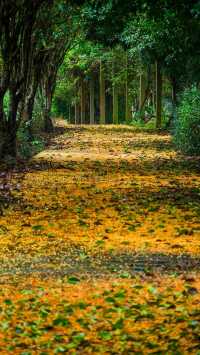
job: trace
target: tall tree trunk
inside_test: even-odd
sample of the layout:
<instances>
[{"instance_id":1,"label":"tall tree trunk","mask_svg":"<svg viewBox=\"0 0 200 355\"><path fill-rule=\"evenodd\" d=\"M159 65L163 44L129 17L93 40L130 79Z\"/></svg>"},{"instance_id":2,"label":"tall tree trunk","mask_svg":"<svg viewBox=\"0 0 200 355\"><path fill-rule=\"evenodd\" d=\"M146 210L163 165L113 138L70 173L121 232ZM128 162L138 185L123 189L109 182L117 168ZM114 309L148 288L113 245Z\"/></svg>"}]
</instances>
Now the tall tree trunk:
<instances>
[{"instance_id":1,"label":"tall tree trunk","mask_svg":"<svg viewBox=\"0 0 200 355\"><path fill-rule=\"evenodd\" d=\"M69 102L68 113L68 118L70 124L71 122L71 106Z\"/></svg>"},{"instance_id":2,"label":"tall tree trunk","mask_svg":"<svg viewBox=\"0 0 200 355\"><path fill-rule=\"evenodd\" d=\"M75 102L75 123L77 126L80 122L80 106L79 102Z\"/></svg>"},{"instance_id":3,"label":"tall tree trunk","mask_svg":"<svg viewBox=\"0 0 200 355\"><path fill-rule=\"evenodd\" d=\"M53 123L51 119L51 115L52 97L52 93L50 89L51 88L46 88L46 94L44 106L44 131L47 133L52 133L54 129Z\"/></svg>"},{"instance_id":4,"label":"tall tree trunk","mask_svg":"<svg viewBox=\"0 0 200 355\"><path fill-rule=\"evenodd\" d=\"M36 94L38 86L38 80L35 80L30 90L30 94L28 96L25 101L25 106L23 114L22 112L23 117L23 121L26 122L29 138L30 142L33 138L32 129L32 119L34 107L35 99Z\"/></svg>"},{"instance_id":5,"label":"tall tree trunk","mask_svg":"<svg viewBox=\"0 0 200 355\"><path fill-rule=\"evenodd\" d=\"M4 70L1 73L2 79L1 77L0 84L0 159L4 158L4 156L3 152L5 151L4 145L6 145L5 142L7 134L8 129L7 127L7 123L4 110L4 98L6 93L8 89L9 81L10 77L10 73L8 68L5 69L6 66L4 66Z\"/></svg>"},{"instance_id":6,"label":"tall tree trunk","mask_svg":"<svg viewBox=\"0 0 200 355\"><path fill-rule=\"evenodd\" d=\"M173 77L171 80L172 86L172 102L175 107L177 104L177 83L176 78Z\"/></svg>"},{"instance_id":7,"label":"tall tree trunk","mask_svg":"<svg viewBox=\"0 0 200 355\"><path fill-rule=\"evenodd\" d=\"M31 142L33 138L32 127L32 119L34 104L34 100L33 98L29 98L27 102L26 101L25 109L23 114L23 118L22 118L25 123L26 121L26 125L28 134L28 138Z\"/></svg>"},{"instance_id":8,"label":"tall tree trunk","mask_svg":"<svg viewBox=\"0 0 200 355\"><path fill-rule=\"evenodd\" d=\"M75 125L79 124L80 122L80 96L79 98L80 90L80 80L77 80L76 84L75 85L76 94L75 101Z\"/></svg>"},{"instance_id":9,"label":"tall tree trunk","mask_svg":"<svg viewBox=\"0 0 200 355\"><path fill-rule=\"evenodd\" d=\"M119 106L118 99L118 88L116 82L115 84L115 80L113 80L113 89L112 87L113 91L113 122L114 124L118 124L119 122L119 109L118 104ZM115 79L115 64L113 60L113 79Z\"/></svg>"},{"instance_id":10,"label":"tall tree trunk","mask_svg":"<svg viewBox=\"0 0 200 355\"><path fill-rule=\"evenodd\" d=\"M16 138L17 128L13 126L11 132L10 130L7 126L6 128L7 128L4 132L4 134L2 138L2 143L0 151L0 157L1 159L7 156L11 156L11 157L15 158L17 153Z\"/></svg>"},{"instance_id":11,"label":"tall tree trunk","mask_svg":"<svg viewBox=\"0 0 200 355\"><path fill-rule=\"evenodd\" d=\"M4 116L3 101L3 96L1 97L0 95L0 129L2 129L3 128Z\"/></svg>"},{"instance_id":12,"label":"tall tree trunk","mask_svg":"<svg viewBox=\"0 0 200 355\"><path fill-rule=\"evenodd\" d=\"M154 65L152 65L152 100L154 111L156 111L156 70L155 72L156 66Z\"/></svg>"},{"instance_id":13,"label":"tall tree trunk","mask_svg":"<svg viewBox=\"0 0 200 355\"><path fill-rule=\"evenodd\" d=\"M162 118L162 76L160 63L157 60L156 65L156 128L161 128Z\"/></svg>"},{"instance_id":14,"label":"tall tree trunk","mask_svg":"<svg viewBox=\"0 0 200 355\"><path fill-rule=\"evenodd\" d=\"M17 154L17 147L16 142L17 136L16 138L18 126L17 123L17 113L19 102L20 101L18 96L17 96L15 92L10 94L10 99L9 112L8 117L8 121L4 123L4 131L2 137L2 143L0 153L0 158L3 158L7 156L11 156L11 157L15 158Z\"/></svg>"},{"instance_id":15,"label":"tall tree trunk","mask_svg":"<svg viewBox=\"0 0 200 355\"><path fill-rule=\"evenodd\" d=\"M115 84L113 86L113 122L114 124L118 124L119 122L119 114L118 99L118 90Z\"/></svg>"},{"instance_id":16,"label":"tall tree trunk","mask_svg":"<svg viewBox=\"0 0 200 355\"><path fill-rule=\"evenodd\" d=\"M80 93L81 101L80 99L81 103L81 124L85 124L86 114L86 104L85 89L85 85L84 80L85 79L81 78L80 83Z\"/></svg>"},{"instance_id":17,"label":"tall tree trunk","mask_svg":"<svg viewBox=\"0 0 200 355\"><path fill-rule=\"evenodd\" d=\"M90 82L90 123L92 126L95 122L95 86L94 75L91 75Z\"/></svg>"},{"instance_id":18,"label":"tall tree trunk","mask_svg":"<svg viewBox=\"0 0 200 355\"><path fill-rule=\"evenodd\" d=\"M126 54L126 75L125 92L125 119L126 123L129 123L130 117L131 119L131 114L129 104L129 98L128 81L128 54Z\"/></svg>"},{"instance_id":19,"label":"tall tree trunk","mask_svg":"<svg viewBox=\"0 0 200 355\"><path fill-rule=\"evenodd\" d=\"M140 74L140 84L139 101L139 108L140 114L142 117L142 113L144 108L146 97L146 77L144 73Z\"/></svg>"},{"instance_id":20,"label":"tall tree trunk","mask_svg":"<svg viewBox=\"0 0 200 355\"><path fill-rule=\"evenodd\" d=\"M105 86L105 71L104 64L101 59L100 64L100 124L105 124L106 122L106 103Z\"/></svg>"}]
</instances>

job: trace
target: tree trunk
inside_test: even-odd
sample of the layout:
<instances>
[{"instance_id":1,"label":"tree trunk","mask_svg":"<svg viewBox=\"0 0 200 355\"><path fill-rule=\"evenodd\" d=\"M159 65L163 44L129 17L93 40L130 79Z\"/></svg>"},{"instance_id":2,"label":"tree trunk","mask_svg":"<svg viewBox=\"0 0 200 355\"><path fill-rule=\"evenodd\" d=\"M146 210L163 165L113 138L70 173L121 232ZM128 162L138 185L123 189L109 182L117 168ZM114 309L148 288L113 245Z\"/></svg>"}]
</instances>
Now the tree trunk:
<instances>
[{"instance_id":1,"label":"tree trunk","mask_svg":"<svg viewBox=\"0 0 200 355\"><path fill-rule=\"evenodd\" d=\"M146 97L146 78L144 74L142 74L144 73L140 74L140 84L139 101L139 108L140 114L142 117L142 113L144 108Z\"/></svg>"},{"instance_id":2,"label":"tree trunk","mask_svg":"<svg viewBox=\"0 0 200 355\"><path fill-rule=\"evenodd\" d=\"M131 117L129 103L129 99L128 82L128 54L126 54L126 76L125 93L125 120L127 124L128 124Z\"/></svg>"},{"instance_id":3,"label":"tree trunk","mask_svg":"<svg viewBox=\"0 0 200 355\"><path fill-rule=\"evenodd\" d=\"M116 83L115 82L115 63L113 59L112 68L113 84L113 88L112 86L113 92L113 122L114 124L118 124L119 122L119 115L118 98L118 88Z\"/></svg>"},{"instance_id":4,"label":"tree trunk","mask_svg":"<svg viewBox=\"0 0 200 355\"><path fill-rule=\"evenodd\" d=\"M80 110L79 103L77 102L75 102L75 123L76 125L79 124L80 120Z\"/></svg>"},{"instance_id":5,"label":"tree trunk","mask_svg":"<svg viewBox=\"0 0 200 355\"><path fill-rule=\"evenodd\" d=\"M161 128L162 118L162 76L160 63L157 60L156 65L156 128Z\"/></svg>"},{"instance_id":6,"label":"tree trunk","mask_svg":"<svg viewBox=\"0 0 200 355\"><path fill-rule=\"evenodd\" d=\"M52 99L52 95L50 91L51 90L46 90L45 104L44 111L44 131L47 133L52 133L54 130L53 121L52 123L51 117L51 113Z\"/></svg>"},{"instance_id":7,"label":"tree trunk","mask_svg":"<svg viewBox=\"0 0 200 355\"><path fill-rule=\"evenodd\" d=\"M29 141L32 141L33 137L32 128L32 117L34 105L34 99L31 99L26 103L25 108L23 115L23 121L26 122L27 131L28 133L28 137Z\"/></svg>"},{"instance_id":8,"label":"tree trunk","mask_svg":"<svg viewBox=\"0 0 200 355\"><path fill-rule=\"evenodd\" d=\"M10 157L16 158L17 152L16 136L18 127L17 124L17 113L19 102L19 97L15 94L17 93L11 93L10 96L10 104L8 117L8 121L4 122L2 135L1 140L2 138L2 143L0 149L0 157L1 159L7 156L12 156Z\"/></svg>"},{"instance_id":9,"label":"tree trunk","mask_svg":"<svg viewBox=\"0 0 200 355\"><path fill-rule=\"evenodd\" d=\"M157 66L153 65L152 66L152 100L154 111L156 111L156 76L155 67Z\"/></svg>"},{"instance_id":10,"label":"tree trunk","mask_svg":"<svg viewBox=\"0 0 200 355\"><path fill-rule=\"evenodd\" d=\"M83 78L81 78L80 84L80 88L81 104L81 124L85 124L86 112L86 105L85 88L85 84Z\"/></svg>"},{"instance_id":11,"label":"tree trunk","mask_svg":"<svg viewBox=\"0 0 200 355\"><path fill-rule=\"evenodd\" d=\"M92 126L95 122L95 84L94 77L92 74L90 81L90 123Z\"/></svg>"},{"instance_id":12,"label":"tree trunk","mask_svg":"<svg viewBox=\"0 0 200 355\"><path fill-rule=\"evenodd\" d=\"M17 152L16 137L17 129L13 127L11 131L7 128L4 132L2 139L2 144L0 148L0 158L2 159L6 157L6 156L10 156L14 158L16 157Z\"/></svg>"},{"instance_id":13,"label":"tree trunk","mask_svg":"<svg viewBox=\"0 0 200 355\"><path fill-rule=\"evenodd\" d=\"M36 93L37 91L38 83L35 83L31 90L31 94L27 97L25 105L25 108L23 114L23 120L26 124L27 125L27 129L30 142L33 138L32 129L32 119L34 106Z\"/></svg>"},{"instance_id":14,"label":"tree trunk","mask_svg":"<svg viewBox=\"0 0 200 355\"><path fill-rule=\"evenodd\" d=\"M80 82L78 79L75 85L76 94L75 101L75 123L74 121L75 125L76 125L80 123L80 101L79 103L80 99L79 95L80 91Z\"/></svg>"},{"instance_id":15,"label":"tree trunk","mask_svg":"<svg viewBox=\"0 0 200 355\"><path fill-rule=\"evenodd\" d=\"M106 108L105 91L105 70L104 65L102 61L100 61L100 124L105 124L106 122Z\"/></svg>"},{"instance_id":16,"label":"tree trunk","mask_svg":"<svg viewBox=\"0 0 200 355\"><path fill-rule=\"evenodd\" d=\"M118 90L115 84L113 86L113 122L114 124L118 124L119 122L119 114L118 99Z\"/></svg>"},{"instance_id":17,"label":"tree trunk","mask_svg":"<svg viewBox=\"0 0 200 355\"><path fill-rule=\"evenodd\" d=\"M177 104L177 83L175 78L172 78L171 82L172 84L172 102L175 107Z\"/></svg>"},{"instance_id":18,"label":"tree trunk","mask_svg":"<svg viewBox=\"0 0 200 355\"><path fill-rule=\"evenodd\" d=\"M71 122L71 106L69 103L68 112L68 118L70 124Z\"/></svg>"}]
</instances>

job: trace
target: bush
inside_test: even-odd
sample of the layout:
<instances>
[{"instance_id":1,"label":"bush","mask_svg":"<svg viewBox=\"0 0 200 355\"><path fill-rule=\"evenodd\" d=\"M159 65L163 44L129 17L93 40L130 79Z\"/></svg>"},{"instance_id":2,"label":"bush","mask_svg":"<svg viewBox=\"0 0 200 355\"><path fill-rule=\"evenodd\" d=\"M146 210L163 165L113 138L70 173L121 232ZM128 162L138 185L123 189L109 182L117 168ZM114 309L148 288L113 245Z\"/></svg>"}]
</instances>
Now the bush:
<instances>
[{"instance_id":1,"label":"bush","mask_svg":"<svg viewBox=\"0 0 200 355\"><path fill-rule=\"evenodd\" d=\"M17 135L18 149L18 153L20 157L26 159L30 158L41 151L45 148L45 144L44 140L39 134L33 137L31 137L31 140L26 126L22 125L18 131Z\"/></svg>"},{"instance_id":2,"label":"bush","mask_svg":"<svg viewBox=\"0 0 200 355\"><path fill-rule=\"evenodd\" d=\"M185 154L194 155L200 155L200 90L195 86L186 90L183 94L178 109L177 120L175 126L175 131L174 140L177 148Z\"/></svg>"}]
</instances>

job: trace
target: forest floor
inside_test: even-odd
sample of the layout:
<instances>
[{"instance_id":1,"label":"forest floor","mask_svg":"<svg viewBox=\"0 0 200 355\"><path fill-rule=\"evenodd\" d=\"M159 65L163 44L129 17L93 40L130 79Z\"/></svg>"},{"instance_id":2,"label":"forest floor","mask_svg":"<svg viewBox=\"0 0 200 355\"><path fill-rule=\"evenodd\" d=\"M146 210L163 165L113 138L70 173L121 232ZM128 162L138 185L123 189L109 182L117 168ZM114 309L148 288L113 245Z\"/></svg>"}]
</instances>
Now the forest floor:
<instances>
[{"instance_id":1,"label":"forest floor","mask_svg":"<svg viewBox=\"0 0 200 355\"><path fill-rule=\"evenodd\" d=\"M127 126L70 126L58 120L54 134L48 137L46 148L25 164L0 172L0 284L0 354L7 354L94 354L200 354L200 164L200 160L182 156L175 151L169 134L165 132L143 131Z\"/></svg>"}]
</instances>

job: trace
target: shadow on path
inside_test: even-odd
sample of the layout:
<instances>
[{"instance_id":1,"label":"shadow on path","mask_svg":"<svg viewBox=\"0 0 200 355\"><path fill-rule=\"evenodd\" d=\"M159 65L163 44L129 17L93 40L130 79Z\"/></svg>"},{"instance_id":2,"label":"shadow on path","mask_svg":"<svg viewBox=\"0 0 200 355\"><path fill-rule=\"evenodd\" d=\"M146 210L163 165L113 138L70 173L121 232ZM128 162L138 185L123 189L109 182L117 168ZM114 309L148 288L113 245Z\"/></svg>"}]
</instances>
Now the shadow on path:
<instances>
[{"instance_id":1,"label":"shadow on path","mask_svg":"<svg viewBox=\"0 0 200 355\"><path fill-rule=\"evenodd\" d=\"M62 277L67 275L76 274L82 277L91 277L95 278L104 277L118 277L127 278L135 276L138 273L145 273L147 276L156 272L168 274L176 272L176 274L193 271L200 272L200 257L193 257L187 254L177 255L158 253L135 253L124 250L120 253L108 253L99 251L94 254L90 254L85 247L71 246L64 252L53 255L29 258L21 254L15 255L11 262L1 260L0 278L11 275L26 276L37 273L42 277Z\"/></svg>"}]
</instances>

